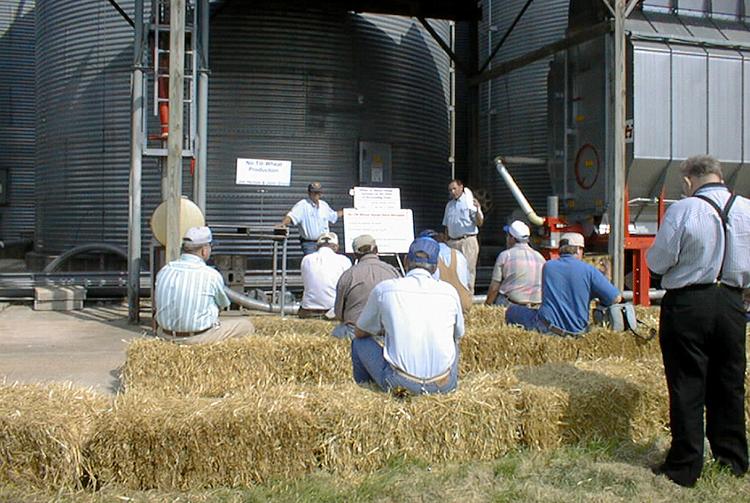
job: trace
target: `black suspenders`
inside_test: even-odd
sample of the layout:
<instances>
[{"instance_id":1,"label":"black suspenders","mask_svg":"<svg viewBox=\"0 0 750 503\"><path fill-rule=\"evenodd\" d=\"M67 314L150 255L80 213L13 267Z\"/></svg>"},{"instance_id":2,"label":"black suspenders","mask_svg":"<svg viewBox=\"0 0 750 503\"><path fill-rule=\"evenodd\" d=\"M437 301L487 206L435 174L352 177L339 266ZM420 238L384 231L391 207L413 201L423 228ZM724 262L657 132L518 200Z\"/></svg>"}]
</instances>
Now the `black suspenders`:
<instances>
[{"instance_id":1,"label":"black suspenders","mask_svg":"<svg viewBox=\"0 0 750 503\"><path fill-rule=\"evenodd\" d=\"M724 208L722 209L711 199L703 195L699 194L692 196L703 200L710 204L713 209L717 212L720 218L724 232L725 240L724 251L722 254L722 260L718 275L716 279L717 283L721 280L725 261L728 242L728 231L727 224L729 212L737 196L736 194L731 194Z\"/></svg>"}]
</instances>

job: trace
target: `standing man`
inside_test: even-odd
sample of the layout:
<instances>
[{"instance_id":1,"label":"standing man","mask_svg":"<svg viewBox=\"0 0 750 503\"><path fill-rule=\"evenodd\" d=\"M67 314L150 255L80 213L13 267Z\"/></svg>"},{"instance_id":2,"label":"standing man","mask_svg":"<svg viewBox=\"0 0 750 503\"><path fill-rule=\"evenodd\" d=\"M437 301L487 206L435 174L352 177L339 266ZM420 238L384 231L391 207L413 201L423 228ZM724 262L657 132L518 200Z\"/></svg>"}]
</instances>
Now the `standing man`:
<instances>
[{"instance_id":1,"label":"standing man","mask_svg":"<svg viewBox=\"0 0 750 503\"><path fill-rule=\"evenodd\" d=\"M308 197L297 202L279 224L278 228L286 228L290 223L299 227L300 239L303 255L307 255L316 252L318 237L329 231L329 223L335 223L343 214L342 210L334 211L322 198L323 189L319 182L313 182L308 185Z\"/></svg>"},{"instance_id":2,"label":"standing man","mask_svg":"<svg viewBox=\"0 0 750 503\"><path fill-rule=\"evenodd\" d=\"M183 239L181 257L162 268L157 275L155 288L156 318L158 325L157 335L165 339L181 344L194 344L216 342L233 337L249 335L255 331L250 319L242 317L219 321L219 310L229 306L230 302L224 290L223 278L220 273L205 264L211 253L212 234L208 227L193 227L188 230Z\"/></svg>"},{"instance_id":3,"label":"standing man","mask_svg":"<svg viewBox=\"0 0 750 503\"><path fill-rule=\"evenodd\" d=\"M479 252L479 246L477 237L480 227L485 220L479 202L475 200L470 190L464 186L461 180L455 179L449 183L448 188L451 198L446 206L442 223L445 227L448 238L447 245L462 252L468 260L470 271L470 282L469 289L473 294L476 276L476 268Z\"/></svg>"},{"instance_id":4,"label":"standing man","mask_svg":"<svg viewBox=\"0 0 750 503\"><path fill-rule=\"evenodd\" d=\"M336 296L334 310L337 319L341 321L332 333L335 337L353 339L355 325L368 299L370 293L376 285L385 280L399 278L399 272L391 265L379 259L376 241L371 235L366 234L355 237L352 246L357 263L342 274L336 286Z\"/></svg>"},{"instance_id":5,"label":"standing man","mask_svg":"<svg viewBox=\"0 0 750 503\"><path fill-rule=\"evenodd\" d=\"M746 355L745 319L743 315L742 289L750 286L750 201L732 194L724 184L720 163L710 156L700 155L685 160L680 166L684 193L688 197L673 204L668 209L647 257L650 270L662 276L661 285L667 290L660 306L660 341L670 401L670 423L672 443L664 464L653 470L680 485L690 487L696 483L703 467L704 429L703 417L705 406L706 433L715 461L739 477L748 471L748 450L744 410Z\"/></svg>"},{"instance_id":6,"label":"standing man","mask_svg":"<svg viewBox=\"0 0 750 503\"><path fill-rule=\"evenodd\" d=\"M333 317L333 313L327 314L334 306L337 282L343 273L352 266L350 259L344 255L338 254L338 239L336 234L332 232L326 232L317 239L317 251L303 257L301 264L301 274L304 288L302 300L298 314L300 318L328 316Z\"/></svg>"},{"instance_id":7,"label":"standing man","mask_svg":"<svg viewBox=\"0 0 750 503\"><path fill-rule=\"evenodd\" d=\"M580 233L564 233L560 240L560 259L545 262L542 271L542 303L539 310L515 304L510 305L506 312L506 323L520 325L527 329L564 337L580 337L589 327L590 302L597 297L602 305L607 306L620 302L622 298L617 288L608 281L600 271L583 261L584 239Z\"/></svg>"},{"instance_id":8,"label":"standing man","mask_svg":"<svg viewBox=\"0 0 750 503\"><path fill-rule=\"evenodd\" d=\"M383 281L374 288L357 322L352 348L353 377L356 382L362 384L373 382L383 390L398 392L404 390L413 394L447 393L456 388L458 368L458 340L464 335L464 321L458 296L453 286L431 277L438 263L439 247L437 242L429 238L416 238L411 245L406 260L407 277ZM373 336L384 332L384 346L380 345Z\"/></svg>"},{"instance_id":9,"label":"standing man","mask_svg":"<svg viewBox=\"0 0 750 503\"><path fill-rule=\"evenodd\" d=\"M504 226L507 242L507 248L498 255L494 268L491 282L486 299L485 304L490 305L498 304L504 306L511 304L523 305L529 307L538 307L542 299L542 270L545 263L544 257L529 245L530 231L529 227L523 222L516 220L510 225Z\"/></svg>"}]
</instances>

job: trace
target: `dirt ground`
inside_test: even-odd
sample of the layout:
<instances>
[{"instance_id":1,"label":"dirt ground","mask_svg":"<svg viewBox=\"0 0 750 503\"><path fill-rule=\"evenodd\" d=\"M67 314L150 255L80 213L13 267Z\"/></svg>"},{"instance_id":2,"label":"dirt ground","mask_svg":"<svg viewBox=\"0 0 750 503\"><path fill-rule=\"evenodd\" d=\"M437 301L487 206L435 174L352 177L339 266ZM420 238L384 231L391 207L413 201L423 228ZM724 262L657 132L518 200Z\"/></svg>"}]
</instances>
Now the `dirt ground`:
<instances>
[{"instance_id":1,"label":"dirt ground","mask_svg":"<svg viewBox=\"0 0 750 503\"><path fill-rule=\"evenodd\" d=\"M148 317L140 326L127 324L127 304L107 304L88 307L81 311L59 312L34 311L31 306L0 304L0 381L26 383L56 381L68 381L106 393L115 393L119 388L119 367L125 362L125 349L127 341L142 334L151 325Z\"/></svg>"}]
</instances>

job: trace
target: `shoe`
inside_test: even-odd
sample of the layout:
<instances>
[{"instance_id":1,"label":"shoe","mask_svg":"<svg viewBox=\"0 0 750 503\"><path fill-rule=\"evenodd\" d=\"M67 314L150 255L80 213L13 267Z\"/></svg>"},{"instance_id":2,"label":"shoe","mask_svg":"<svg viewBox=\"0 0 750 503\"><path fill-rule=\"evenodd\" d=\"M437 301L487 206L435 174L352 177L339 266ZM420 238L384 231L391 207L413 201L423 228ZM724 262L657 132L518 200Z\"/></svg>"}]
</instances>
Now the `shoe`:
<instances>
[{"instance_id":1,"label":"shoe","mask_svg":"<svg viewBox=\"0 0 750 503\"><path fill-rule=\"evenodd\" d=\"M716 460L717 467L721 470L730 472L734 477L740 478L744 476L746 472L736 468L730 463L720 458Z\"/></svg>"},{"instance_id":2,"label":"shoe","mask_svg":"<svg viewBox=\"0 0 750 503\"><path fill-rule=\"evenodd\" d=\"M683 487L690 488L694 487L696 483L696 480L691 481L687 481L676 479L672 476L665 466L665 464L662 464L651 468L652 473L657 476L663 476L665 477L674 483Z\"/></svg>"}]
</instances>

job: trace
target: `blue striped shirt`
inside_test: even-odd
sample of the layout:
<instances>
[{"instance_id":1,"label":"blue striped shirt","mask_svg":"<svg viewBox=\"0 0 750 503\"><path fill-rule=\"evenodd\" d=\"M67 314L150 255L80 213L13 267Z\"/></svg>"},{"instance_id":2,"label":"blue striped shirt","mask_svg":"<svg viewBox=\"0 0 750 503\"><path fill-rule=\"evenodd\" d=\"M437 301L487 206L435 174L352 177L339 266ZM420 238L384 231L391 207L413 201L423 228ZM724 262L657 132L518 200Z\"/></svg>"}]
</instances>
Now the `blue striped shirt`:
<instances>
[{"instance_id":1,"label":"blue striped shirt","mask_svg":"<svg viewBox=\"0 0 750 503\"><path fill-rule=\"evenodd\" d=\"M675 289L691 285L712 283L716 281L724 258L724 265L722 282L730 286L746 288L750 287L750 200L740 197L736 199L729 213L727 231L729 239L725 246L725 235L719 215L709 203L696 197L689 197L670 205L647 256L649 270L662 275L662 288ZM698 189L695 193L708 197L723 209L731 194L723 184L709 184Z\"/></svg>"},{"instance_id":2,"label":"blue striped shirt","mask_svg":"<svg viewBox=\"0 0 750 503\"><path fill-rule=\"evenodd\" d=\"M338 219L337 214L324 200L320 199L317 207L310 198L305 198L297 202L287 214L291 220L293 224L299 226L300 236L306 240L316 240L322 234L329 231L329 223L335 223Z\"/></svg>"},{"instance_id":3,"label":"blue striped shirt","mask_svg":"<svg viewBox=\"0 0 750 503\"><path fill-rule=\"evenodd\" d=\"M200 256L185 253L179 259L171 262L159 271L156 280L155 297L157 310L156 317L159 326L167 330L183 332L201 331L218 324L219 308L229 307L230 302L224 290L223 278L218 271L206 265Z\"/></svg>"}]
</instances>

